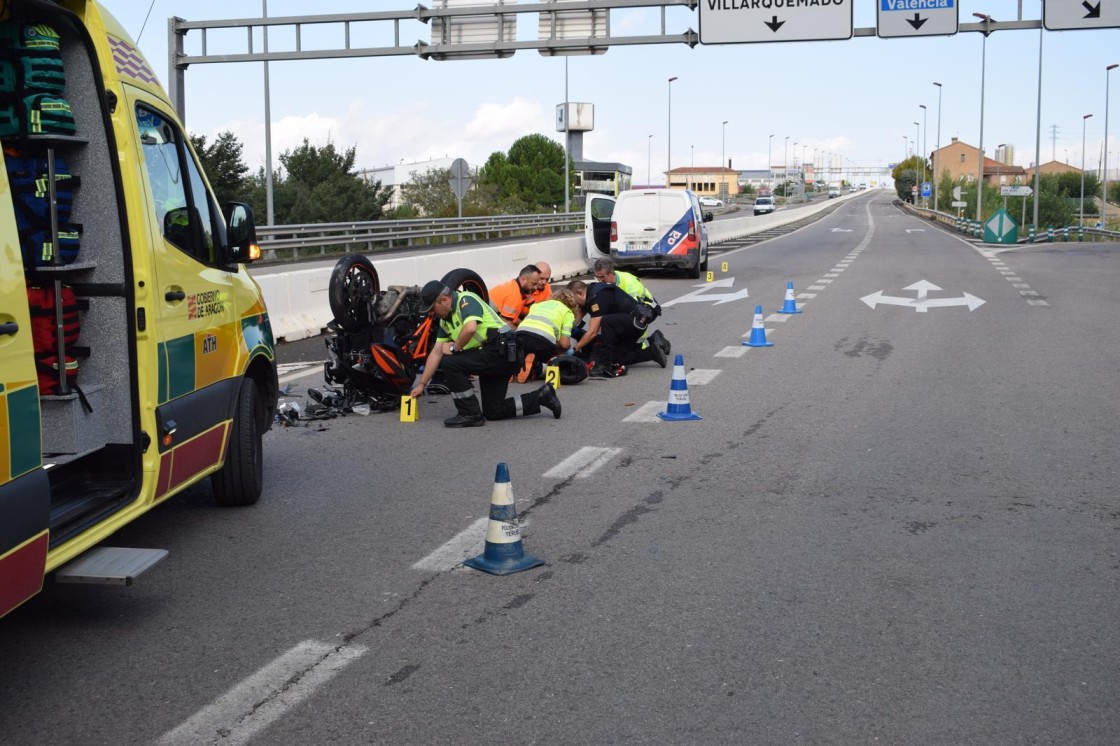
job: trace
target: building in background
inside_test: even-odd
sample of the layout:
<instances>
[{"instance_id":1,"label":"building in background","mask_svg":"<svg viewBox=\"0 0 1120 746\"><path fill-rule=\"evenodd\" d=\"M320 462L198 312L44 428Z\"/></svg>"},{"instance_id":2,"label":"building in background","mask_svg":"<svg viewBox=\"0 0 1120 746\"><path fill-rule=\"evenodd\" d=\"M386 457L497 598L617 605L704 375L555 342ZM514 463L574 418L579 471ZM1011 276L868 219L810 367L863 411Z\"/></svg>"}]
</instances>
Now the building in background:
<instances>
[{"instance_id":1,"label":"building in background","mask_svg":"<svg viewBox=\"0 0 1120 746\"><path fill-rule=\"evenodd\" d=\"M995 154L995 160L1005 165L1014 165L1014 144L1006 144L997 147Z\"/></svg>"},{"instance_id":2,"label":"building in background","mask_svg":"<svg viewBox=\"0 0 1120 746\"><path fill-rule=\"evenodd\" d=\"M732 168L718 167L690 167L674 168L666 174L669 188L678 189L688 189L700 196L711 196L723 199L735 196L739 193L739 171Z\"/></svg>"},{"instance_id":3,"label":"building in background","mask_svg":"<svg viewBox=\"0 0 1120 746\"><path fill-rule=\"evenodd\" d=\"M378 168L359 170L356 175L368 183L379 181L383 187L392 187L392 193L387 209L395 209L401 205L401 187L413 179L414 174L419 175L430 171L443 169L450 170L452 163L458 158L446 157L426 161L406 163L402 162L398 164ZM469 164L471 174L476 172L477 168Z\"/></svg>"}]
</instances>

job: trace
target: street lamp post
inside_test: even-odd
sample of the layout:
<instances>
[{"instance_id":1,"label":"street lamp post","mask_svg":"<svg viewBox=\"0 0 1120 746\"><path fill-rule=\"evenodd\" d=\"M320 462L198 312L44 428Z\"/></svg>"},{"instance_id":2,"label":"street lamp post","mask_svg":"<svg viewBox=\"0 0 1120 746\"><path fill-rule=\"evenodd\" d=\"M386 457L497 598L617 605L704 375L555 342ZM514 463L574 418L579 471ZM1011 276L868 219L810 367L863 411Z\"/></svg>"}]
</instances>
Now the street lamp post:
<instances>
[{"instance_id":1,"label":"street lamp post","mask_svg":"<svg viewBox=\"0 0 1120 746\"><path fill-rule=\"evenodd\" d=\"M673 76L668 79L668 116L667 149L667 160L666 187L671 189L671 84L679 77Z\"/></svg>"},{"instance_id":2,"label":"street lamp post","mask_svg":"<svg viewBox=\"0 0 1120 746\"><path fill-rule=\"evenodd\" d=\"M918 193L915 199L915 206L918 202L918 198L921 197L922 183L924 180L924 163L918 174ZM915 147L915 155L920 157L920 123L914 122L916 128Z\"/></svg>"},{"instance_id":3,"label":"street lamp post","mask_svg":"<svg viewBox=\"0 0 1120 746\"><path fill-rule=\"evenodd\" d=\"M938 89L938 107L936 151L939 155L940 147L941 104L942 84L938 82L933 83ZM934 211L939 210L939 191L938 187L939 175L933 165L933 161L931 158L931 177L934 187Z\"/></svg>"},{"instance_id":4,"label":"street lamp post","mask_svg":"<svg viewBox=\"0 0 1120 746\"><path fill-rule=\"evenodd\" d=\"M785 193L786 189L785 185L788 180L788 143L791 136L785 136L785 146L783 160L783 170L784 174L783 183L783 194Z\"/></svg>"},{"instance_id":5,"label":"street lamp post","mask_svg":"<svg viewBox=\"0 0 1120 746\"><path fill-rule=\"evenodd\" d=\"M721 139L721 167L725 167L727 163L725 155L725 141L726 125L729 120L725 120L722 122Z\"/></svg>"},{"instance_id":6,"label":"street lamp post","mask_svg":"<svg viewBox=\"0 0 1120 746\"><path fill-rule=\"evenodd\" d=\"M993 20L989 15L978 13L973 13L974 16L983 20L985 27L983 31L981 77L980 126L979 149L977 184L977 221L982 223L983 167L984 160L983 139L984 107L986 60L986 40L991 32L991 24Z\"/></svg>"},{"instance_id":7,"label":"street lamp post","mask_svg":"<svg viewBox=\"0 0 1120 746\"><path fill-rule=\"evenodd\" d=\"M1083 129L1081 175L1081 185L1079 219L1079 227L1084 227L1084 202L1085 180L1085 137L1087 120L1093 116L1092 114L1083 115Z\"/></svg>"},{"instance_id":8,"label":"street lamp post","mask_svg":"<svg viewBox=\"0 0 1120 746\"><path fill-rule=\"evenodd\" d=\"M1119 66L1118 64L1113 64L1106 67L1106 89L1105 112L1104 137L1103 188L1101 210L1101 227L1107 229L1108 227L1107 215L1108 195L1108 131L1109 109L1109 76L1111 71Z\"/></svg>"},{"instance_id":9,"label":"street lamp post","mask_svg":"<svg viewBox=\"0 0 1120 746\"><path fill-rule=\"evenodd\" d=\"M923 146L921 150L922 158L921 164L922 172L922 181L925 182L926 175L925 168L925 156L928 149L927 114L927 108L924 104L918 106L923 110L922 133L922 140ZM924 201L922 206L928 206Z\"/></svg>"},{"instance_id":10,"label":"street lamp post","mask_svg":"<svg viewBox=\"0 0 1120 746\"><path fill-rule=\"evenodd\" d=\"M652 140L653 134L649 134L647 140L647 182L646 186L652 186L651 173L651 156Z\"/></svg>"},{"instance_id":11,"label":"street lamp post","mask_svg":"<svg viewBox=\"0 0 1120 746\"><path fill-rule=\"evenodd\" d=\"M773 174L771 152L772 154L772 141L775 135L771 134L768 139L768 174L767 181L769 185L771 193L773 192Z\"/></svg>"}]
</instances>

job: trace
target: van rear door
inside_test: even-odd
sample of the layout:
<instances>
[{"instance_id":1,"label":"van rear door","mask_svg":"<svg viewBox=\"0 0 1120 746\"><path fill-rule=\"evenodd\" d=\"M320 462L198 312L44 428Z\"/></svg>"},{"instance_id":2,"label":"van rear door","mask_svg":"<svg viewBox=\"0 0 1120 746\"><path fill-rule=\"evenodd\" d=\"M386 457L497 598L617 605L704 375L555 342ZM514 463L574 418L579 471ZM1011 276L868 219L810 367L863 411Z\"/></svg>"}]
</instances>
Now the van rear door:
<instances>
[{"instance_id":1,"label":"van rear door","mask_svg":"<svg viewBox=\"0 0 1120 746\"><path fill-rule=\"evenodd\" d=\"M50 489L46 472L41 467L41 418L28 300L7 172L0 153L0 234L0 353L0 481L0 617L40 591L43 582L49 539Z\"/></svg>"},{"instance_id":2,"label":"van rear door","mask_svg":"<svg viewBox=\"0 0 1120 746\"><path fill-rule=\"evenodd\" d=\"M616 202L614 197L602 194L588 193L586 197L585 216L585 238L586 256L592 260L610 256L610 243L611 221Z\"/></svg>"}]
</instances>

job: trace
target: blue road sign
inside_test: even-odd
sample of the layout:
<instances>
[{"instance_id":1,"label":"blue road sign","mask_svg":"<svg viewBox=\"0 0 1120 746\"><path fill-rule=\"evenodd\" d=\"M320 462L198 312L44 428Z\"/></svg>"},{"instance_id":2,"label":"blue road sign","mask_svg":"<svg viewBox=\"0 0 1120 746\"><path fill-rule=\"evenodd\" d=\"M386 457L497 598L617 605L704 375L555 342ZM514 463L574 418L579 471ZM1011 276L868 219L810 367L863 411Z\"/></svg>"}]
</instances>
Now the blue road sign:
<instances>
[{"instance_id":1,"label":"blue road sign","mask_svg":"<svg viewBox=\"0 0 1120 746\"><path fill-rule=\"evenodd\" d=\"M930 197L932 193L932 188L930 182L923 182L921 186L921 197Z\"/></svg>"}]
</instances>

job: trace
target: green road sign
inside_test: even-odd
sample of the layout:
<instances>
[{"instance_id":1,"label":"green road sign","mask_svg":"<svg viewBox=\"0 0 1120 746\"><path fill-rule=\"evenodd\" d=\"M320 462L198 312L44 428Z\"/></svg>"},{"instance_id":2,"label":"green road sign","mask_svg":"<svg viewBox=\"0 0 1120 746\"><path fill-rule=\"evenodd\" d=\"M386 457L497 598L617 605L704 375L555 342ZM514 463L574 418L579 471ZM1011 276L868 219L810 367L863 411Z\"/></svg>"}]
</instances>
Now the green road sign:
<instances>
[{"instance_id":1,"label":"green road sign","mask_svg":"<svg viewBox=\"0 0 1120 746\"><path fill-rule=\"evenodd\" d=\"M1009 244L1015 244L1018 240L1018 225L1007 211L999 208L985 223L983 237L984 243Z\"/></svg>"}]
</instances>

